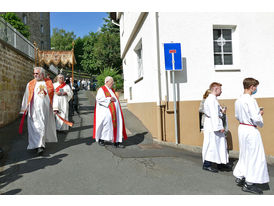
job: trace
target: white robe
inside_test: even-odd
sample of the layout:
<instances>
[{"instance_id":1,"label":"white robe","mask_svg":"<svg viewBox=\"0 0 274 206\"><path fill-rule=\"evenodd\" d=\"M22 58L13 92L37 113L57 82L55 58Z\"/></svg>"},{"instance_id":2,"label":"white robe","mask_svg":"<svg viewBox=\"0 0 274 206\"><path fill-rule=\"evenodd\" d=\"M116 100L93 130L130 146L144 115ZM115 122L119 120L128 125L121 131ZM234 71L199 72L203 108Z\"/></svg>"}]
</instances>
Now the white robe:
<instances>
[{"instance_id":1,"label":"white robe","mask_svg":"<svg viewBox=\"0 0 274 206\"><path fill-rule=\"evenodd\" d=\"M106 97L104 92L102 88L99 88L99 89L96 96L96 129L96 136L95 138L98 143L99 139L112 142L114 141L113 130L112 117L110 111L108 107L109 106L111 97ZM116 142L122 142L123 138L122 131L123 127L122 118L121 112L118 100L112 90L110 89L106 86L112 97L116 98L115 105L117 117L117 137Z\"/></svg>"},{"instance_id":2,"label":"white robe","mask_svg":"<svg viewBox=\"0 0 274 206\"><path fill-rule=\"evenodd\" d=\"M239 160L233 172L233 175L238 178L245 178L247 182L256 183L260 183L260 184L269 182L269 178L263 145L260 133L258 129L252 126L244 125L240 124L238 128L239 146ZM260 113L260 110L255 99L248 94L243 94L235 103L235 116L237 120L241 123L263 127L263 119Z\"/></svg>"},{"instance_id":3,"label":"white robe","mask_svg":"<svg viewBox=\"0 0 274 206\"><path fill-rule=\"evenodd\" d=\"M204 111L205 115L204 126L204 138L202 151L202 155L203 163L205 160L219 164L224 164L228 163L228 158L227 143L226 138L224 133L219 132L219 130L224 129L223 124L221 117L222 117L221 108L220 104L219 104L216 96L212 94L209 94L204 103Z\"/></svg>"},{"instance_id":4,"label":"white robe","mask_svg":"<svg viewBox=\"0 0 274 206\"><path fill-rule=\"evenodd\" d=\"M73 95L73 93L69 85L66 85L61 89L68 94L64 96L59 96L56 94L54 94L53 105L53 110L57 110L61 113L58 114L64 119L68 120L69 112L69 102ZM67 126L56 114L56 129L60 131L68 130L69 128L68 124ZM60 84L61 83L57 82L53 84L55 90Z\"/></svg>"},{"instance_id":5,"label":"white robe","mask_svg":"<svg viewBox=\"0 0 274 206\"><path fill-rule=\"evenodd\" d=\"M34 90L33 98L28 107L27 107L27 103L29 94L29 90L28 89L29 83L27 84L23 99L20 113L23 114L26 108L28 112L28 139L29 143L27 149L34 149L40 147L45 147L45 142L57 142L56 129L53 113L52 107L51 107L47 89L45 81L37 81ZM46 95L40 91L43 90L46 92Z\"/></svg>"}]
</instances>

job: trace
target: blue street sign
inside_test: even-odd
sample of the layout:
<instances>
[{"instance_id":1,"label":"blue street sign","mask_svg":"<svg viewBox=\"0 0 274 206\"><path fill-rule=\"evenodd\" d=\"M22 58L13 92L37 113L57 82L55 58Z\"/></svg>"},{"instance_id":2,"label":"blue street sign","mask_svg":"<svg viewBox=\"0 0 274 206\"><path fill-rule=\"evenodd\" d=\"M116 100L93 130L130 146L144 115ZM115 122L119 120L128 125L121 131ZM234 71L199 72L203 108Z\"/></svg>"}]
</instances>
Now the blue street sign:
<instances>
[{"instance_id":1,"label":"blue street sign","mask_svg":"<svg viewBox=\"0 0 274 206\"><path fill-rule=\"evenodd\" d=\"M180 70L184 69L182 67L181 47L181 44L179 43L164 43L164 47L165 63L165 70L173 70L172 59L172 55L174 55L175 66L175 70Z\"/></svg>"}]
</instances>

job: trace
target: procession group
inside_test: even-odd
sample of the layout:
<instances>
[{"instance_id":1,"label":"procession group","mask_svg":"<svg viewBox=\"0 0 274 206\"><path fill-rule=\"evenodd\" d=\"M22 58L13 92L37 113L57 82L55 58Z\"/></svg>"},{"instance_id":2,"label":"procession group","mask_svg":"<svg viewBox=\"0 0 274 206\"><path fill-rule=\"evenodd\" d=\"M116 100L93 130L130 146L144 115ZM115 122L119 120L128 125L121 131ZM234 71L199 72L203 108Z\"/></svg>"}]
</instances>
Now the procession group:
<instances>
[{"instance_id":1,"label":"procession group","mask_svg":"<svg viewBox=\"0 0 274 206\"><path fill-rule=\"evenodd\" d=\"M56 131L67 131L73 123L68 121L69 113L69 102L73 97L77 86L72 83L65 83L63 75L57 75L57 82L53 83L49 78L45 78L45 70L41 67L34 67L34 79L27 84L20 113L23 114L19 131L22 133L23 124L26 114L28 118L28 145L27 149L34 149L40 156L44 151L46 142L57 142L57 138ZM259 107L252 95L256 93L259 81L253 78L247 78L243 80L244 93L235 103L235 116L239 123L238 131L239 145L239 159L232 173L236 178L236 184L241 187L243 191L258 194L263 194L262 190L257 184L269 183L269 177L261 135L257 127L263 127L263 109ZM220 170L232 170L232 166L229 163L229 157L227 147L226 134L227 130L226 107L220 105L217 98L222 92L222 84L214 81L207 90L201 103L200 110L203 114L202 118L204 137L202 153L203 169L210 172L216 173ZM126 131L123 114L119 100L113 88L114 80L109 76L105 78L105 85L99 88L97 92L94 114L94 122L93 137L99 145L103 146L108 142L112 143L113 147L118 148L125 148L123 141L127 139Z\"/></svg>"}]
</instances>

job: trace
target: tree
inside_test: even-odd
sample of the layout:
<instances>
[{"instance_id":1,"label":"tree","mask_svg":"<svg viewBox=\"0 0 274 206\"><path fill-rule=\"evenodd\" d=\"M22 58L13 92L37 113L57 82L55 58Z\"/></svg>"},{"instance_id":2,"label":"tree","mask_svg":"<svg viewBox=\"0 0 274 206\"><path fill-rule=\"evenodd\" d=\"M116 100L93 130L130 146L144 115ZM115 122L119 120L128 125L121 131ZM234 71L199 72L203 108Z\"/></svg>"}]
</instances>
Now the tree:
<instances>
[{"instance_id":1,"label":"tree","mask_svg":"<svg viewBox=\"0 0 274 206\"><path fill-rule=\"evenodd\" d=\"M107 76L111 76L113 78L114 82L113 88L118 91L124 90L123 89L123 79L121 74L119 74L119 71L110 67L108 67L104 69L101 74L97 76L97 83L96 87L99 88L105 84L105 79Z\"/></svg>"},{"instance_id":2,"label":"tree","mask_svg":"<svg viewBox=\"0 0 274 206\"><path fill-rule=\"evenodd\" d=\"M86 72L93 74L99 74L103 72L105 68L109 67L117 69L118 73L122 73L122 62L120 56L120 40L119 27L111 23L110 17L105 19L105 23L99 32L94 33L90 33L87 40L84 45L83 60L80 62Z\"/></svg>"},{"instance_id":3,"label":"tree","mask_svg":"<svg viewBox=\"0 0 274 206\"><path fill-rule=\"evenodd\" d=\"M29 39L30 35L29 27L22 22L21 20L15 13L11 12L7 12L5 13L0 15L4 20L10 24L25 37L28 39Z\"/></svg>"},{"instance_id":4,"label":"tree","mask_svg":"<svg viewBox=\"0 0 274 206\"><path fill-rule=\"evenodd\" d=\"M74 33L75 32L67 32L63 29L53 28L53 32L51 38L51 46L52 50L71 50L72 48L72 42L75 40L76 36Z\"/></svg>"},{"instance_id":5,"label":"tree","mask_svg":"<svg viewBox=\"0 0 274 206\"><path fill-rule=\"evenodd\" d=\"M85 36L82 38L78 37L75 41L74 49L74 53L77 64L75 66L75 70L81 71L85 71L83 69L83 65L82 67L81 62L83 59L84 49L83 51L84 44L87 40L87 38L89 37Z\"/></svg>"}]
</instances>

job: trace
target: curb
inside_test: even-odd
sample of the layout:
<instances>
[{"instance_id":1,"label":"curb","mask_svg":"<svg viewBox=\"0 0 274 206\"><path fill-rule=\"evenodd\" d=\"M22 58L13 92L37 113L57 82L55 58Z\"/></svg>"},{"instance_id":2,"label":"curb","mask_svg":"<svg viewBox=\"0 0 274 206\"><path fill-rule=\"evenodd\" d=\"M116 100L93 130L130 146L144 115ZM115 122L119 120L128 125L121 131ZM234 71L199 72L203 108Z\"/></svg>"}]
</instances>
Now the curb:
<instances>
[{"instance_id":1,"label":"curb","mask_svg":"<svg viewBox=\"0 0 274 206\"><path fill-rule=\"evenodd\" d=\"M201 154L202 154L202 147L200 146L195 146L180 144L176 145L175 143L169 142L165 142L155 139L153 139L153 143L154 141L155 143L168 146L180 149L183 149L194 153ZM266 155L266 160L268 164L274 166L274 156L268 155ZM239 153L238 151L230 150L229 153L229 157L236 158L238 159L239 155Z\"/></svg>"}]
</instances>

